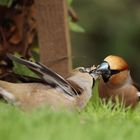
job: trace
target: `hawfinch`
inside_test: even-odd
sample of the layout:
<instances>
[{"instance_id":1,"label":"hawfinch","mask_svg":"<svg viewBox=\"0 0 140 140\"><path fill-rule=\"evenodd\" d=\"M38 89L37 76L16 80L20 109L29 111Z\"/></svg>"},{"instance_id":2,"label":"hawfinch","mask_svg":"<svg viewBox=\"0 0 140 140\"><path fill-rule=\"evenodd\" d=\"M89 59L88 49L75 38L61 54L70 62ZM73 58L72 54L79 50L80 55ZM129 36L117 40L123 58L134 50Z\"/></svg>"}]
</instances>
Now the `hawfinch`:
<instances>
[{"instance_id":1,"label":"hawfinch","mask_svg":"<svg viewBox=\"0 0 140 140\"><path fill-rule=\"evenodd\" d=\"M82 109L86 105L90 98L92 94L92 88L95 81L99 76L95 73L94 72L90 74L89 73L90 70L82 67L74 69L70 75L65 79L59 75L43 65L39 63L37 63L31 62L21 58L16 57L12 55L9 55L9 58L15 61L24 65L34 72L40 77L38 78L34 78L29 81L32 83L12 83L0 80L0 95L8 102L18 106L25 110L32 109L39 106L46 104L56 110L62 108L64 108L70 110L78 110ZM29 79L29 77L25 77L25 79Z\"/></svg>"},{"instance_id":2,"label":"hawfinch","mask_svg":"<svg viewBox=\"0 0 140 140\"><path fill-rule=\"evenodd\" d=\"M105 58L103 62L99 65L97 67L96 72L101 74L102 75L100 80L99 83L99 95L100 97L105 99L106 100L110 99L114 102L116 102L116 99L120 99L118 100L126 107L130 106L133 107L138 103L140 95L140 93L138 90L138 89L133 82L132 78L131 77L129 67L126 61L122 58L118 56L110 55L109 56Z\"/></svg>"}]
</instances>

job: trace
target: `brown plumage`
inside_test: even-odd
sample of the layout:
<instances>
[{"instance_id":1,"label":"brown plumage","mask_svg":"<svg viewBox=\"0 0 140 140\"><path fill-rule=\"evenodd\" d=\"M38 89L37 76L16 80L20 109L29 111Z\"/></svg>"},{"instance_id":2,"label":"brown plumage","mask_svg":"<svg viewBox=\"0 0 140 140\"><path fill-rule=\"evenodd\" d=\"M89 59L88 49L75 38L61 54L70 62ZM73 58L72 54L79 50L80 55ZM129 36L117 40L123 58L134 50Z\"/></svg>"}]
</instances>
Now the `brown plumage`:
<instances>
[{"instance_id":1,"label":"brown plumage","mask_svg":"<svg viewBox=\"0 0 140 140\"><path fill-rule=\"evenodd\" d=\"M22 108L26 110L32 109L39 106L45 105L45 104L51 107L56 110L62 108L64 108L70 110L77 110L81 109L86 106L86 105L90 98L92 94L92 86L94 82L98 77L98 75L90 75L90 74L86 72L82 72L81 70L85 69L80 67L81 68L74 69L70 75L65 79L59 75L41 64L37 63L30 62L26 60L12 56L10 56L10 58L16 61L25 65L29 68L35 72L41 77L43 82L41 83L13 83L2 81L0 81L0 93L6 101Z\"/></svg>"},{"instance_id":2,"label":"brown plumage","mask_svg":"<svg viewBox=\"0 0 140 140\"><path fill-rule=\"evenodd\" d=\"M121 103L122 101L123 103L126 107L131 106L133 107L138 103L140 94L138 90L134 84L132 79L130 73L129 67L126 61L122 58L118 56L111 55L105 58L103 63L107 63L108 64L108 68L106 70L108 69L108 73L110 73L110 76L106 77L106 72L105 72L103 73L104 70L101 68L98 69L102 70L102 78L100 78L99 85L99 96L107 100L112 99L113 102L116 102L117 97Z\"/></svg>"}]
</instances>

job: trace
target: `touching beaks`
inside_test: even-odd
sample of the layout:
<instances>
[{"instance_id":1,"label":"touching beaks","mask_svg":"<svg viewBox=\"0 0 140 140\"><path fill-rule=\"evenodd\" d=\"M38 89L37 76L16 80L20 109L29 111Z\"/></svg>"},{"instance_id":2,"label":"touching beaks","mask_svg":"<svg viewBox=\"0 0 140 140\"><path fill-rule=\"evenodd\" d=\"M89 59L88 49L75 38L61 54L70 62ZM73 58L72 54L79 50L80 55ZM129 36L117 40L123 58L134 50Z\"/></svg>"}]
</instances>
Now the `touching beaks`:
<instances>
[{"instance_id":1,"label":"touching beaks","mask_svg":"<svg viewBox=\"0 0 140 140\"><path fill-rule=\"evenodd\" d=\"M104 80L104 81L108 81L109 77L110 79L111 73L111 72L109 64L105 61L103 62L99 65L96 67L95 66L88 68L82 67L78 70L84 73L89 73L95 80L100 76L102 76Z\"/></svg>"},{"instance_id":2,"label":"touching beaks","mask_svg":"<svg viewBox=\"0 0 140 140\"><path fill-rule=\"evenodd\" d=\"M110 65L107 63L109 62L103 61L101 64L96 67L94 66L90 68L87 68L83 67L79 70L84 73L88 73L95 79L96 79L100 76L102 76L103 79L105 83L109 81L110 77L115 74L117 74L122 71L118 70L113 69L115 70L110 69Z\"/></svg>"},{"instance_id":3,"label":"touching beaks","mask_svg":"<svg viewBox=\"0 0 140 140\"><path fill-rule=\"evenodd\" d=\"M117 74L121 72L121 70L111 69L110 68L110 64L109 66L108 62L104 61L99 65L97 67L95 73L98 73L96 74L101 75L104 81L104 82L108 82L110 77L115 74Z\"/></svg>"},{"instance_id":4,"label":"touching beaks","mask_svg":"<svg viewBox=\"0 0 140 140\"><path fill-rule=\"evenodd\" d=\"M100 65L99 64L94 72L95 73L98 75L101 75L105 83L106 82L107 82L111 76L111 72L109 64L105 61L103 61Z\"/></svg>"}]
</instances>

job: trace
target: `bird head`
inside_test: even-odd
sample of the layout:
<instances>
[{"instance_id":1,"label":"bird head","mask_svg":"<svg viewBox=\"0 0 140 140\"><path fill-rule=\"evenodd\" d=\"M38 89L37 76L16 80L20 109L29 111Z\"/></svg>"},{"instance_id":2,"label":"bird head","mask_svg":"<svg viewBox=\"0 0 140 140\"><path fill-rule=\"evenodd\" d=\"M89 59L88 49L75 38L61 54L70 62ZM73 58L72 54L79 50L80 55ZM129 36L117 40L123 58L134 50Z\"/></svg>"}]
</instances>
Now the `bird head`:
<instances>
[{"instance_id":1,"label":"bird head","mask_svg":"<svg viewBox=\"0 0 140 140\"><path fill-rule=\"evenodd\" d=\"M70 81L73 81L77 83L82 85L83 89L85 87L90 87L91 89L94 85L95 81L99 76L98 74L94 73L94 72L96 68L94 65L93 67L87 68L83 67L79 67L73 70L70 74L67 79ZM92 72L92 73L90 72L91 70Z\"/></svg>"},{"instance_id":2,"label":"bird head","mask_svg":"<svg viewBox=\"0 0 140 140\"><path fill-rule=\"evenodd\" d=\"M111 83L116 85L117 84L121 84L122 81L122 83L126 80L127 80L129 73L129 67L126 61L122 58L118 56L112 55L108 55L110 56L107 56L101 64L97 66L96 71L96 73L100 74L101 76L102 74L102 78L105 83L110 83L111 81Z\"/></svg>"}]
</instances>

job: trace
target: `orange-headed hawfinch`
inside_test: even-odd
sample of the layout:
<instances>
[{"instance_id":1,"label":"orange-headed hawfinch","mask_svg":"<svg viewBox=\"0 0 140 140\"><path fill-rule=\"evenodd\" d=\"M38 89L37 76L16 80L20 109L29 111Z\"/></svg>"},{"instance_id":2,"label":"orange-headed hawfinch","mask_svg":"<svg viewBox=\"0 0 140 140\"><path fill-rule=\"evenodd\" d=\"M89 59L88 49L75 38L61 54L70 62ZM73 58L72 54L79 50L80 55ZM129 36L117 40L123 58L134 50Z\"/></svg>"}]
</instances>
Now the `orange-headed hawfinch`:
<instances>
[{"instance_id":1,"label":"orange-headed hawfinch","mask_svg":"<svg viewBox=\"0 0 140 140\"><path fill-rule=\"evenodd\" d=\"M117 97L121 103L122 102L126 108L127 107L129 106L133 107L138 103L140 95L140 93L138 89L135 85L132 79L130 74L130 70L128 65L126 61L122 58L118 56L110 55L109 54L99 66L97 66L96 72L101 74L102 75L99 82L99 95L100 97L106 99L104 100L112 99L113 102L116 102Z\"/></svg>"}]
</instances>

